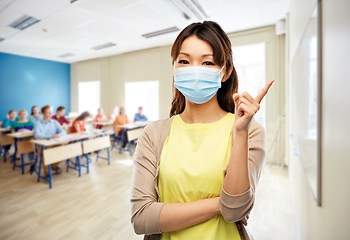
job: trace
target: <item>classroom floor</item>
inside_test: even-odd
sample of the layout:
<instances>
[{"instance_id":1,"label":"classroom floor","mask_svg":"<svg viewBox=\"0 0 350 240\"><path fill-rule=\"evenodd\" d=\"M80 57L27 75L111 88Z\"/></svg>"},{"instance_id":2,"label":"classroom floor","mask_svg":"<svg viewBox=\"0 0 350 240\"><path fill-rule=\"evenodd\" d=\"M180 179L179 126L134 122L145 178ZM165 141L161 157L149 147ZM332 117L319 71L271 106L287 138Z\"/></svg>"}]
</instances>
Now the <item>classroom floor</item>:
<instances>
[{"instance_id":1,"label":"classroom floor","mask_svg":"<svg viewBox=\"0 0 350 240\"><path fill-rule=\"evenodd\" d=\"M95 161L94 155L90 156L94 159L88 175L85 170L79 179L77 172L71 169L69 171L53 177L53 188L49 189L48 183L42 180L38 184L36 175L30 175L28 165L23 176L19 168L13 171L10 162L5 163L0 158L0 239L21 239L34 240L49 239L53 240L58 239L107 239L130 240L143 239L142 235L138 237L133 231L130 221L130 210L129 203L132 169L132 159L128 153L119 154L115 149L111 153L111 163L109 167L106 160ZM256 195L256 203L248 222L248 227L256 240L262 240L266 239L273 240L296 240L297 236L290 197L287 168L283 168L273 165L265 165Z\"/></svg>"}]
</instances>

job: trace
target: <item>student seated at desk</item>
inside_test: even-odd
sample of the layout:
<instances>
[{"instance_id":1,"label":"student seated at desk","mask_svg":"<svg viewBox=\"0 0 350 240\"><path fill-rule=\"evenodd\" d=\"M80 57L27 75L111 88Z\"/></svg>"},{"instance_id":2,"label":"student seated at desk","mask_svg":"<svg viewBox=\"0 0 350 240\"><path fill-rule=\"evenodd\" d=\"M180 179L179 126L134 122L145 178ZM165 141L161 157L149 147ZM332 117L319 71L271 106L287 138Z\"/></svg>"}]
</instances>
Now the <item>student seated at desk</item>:
<instances>
[{"instance_id":1,"label":"student seated at desk","mask_svg":"<svg viewBox=\"0 0 350 240\"><path fill-rule=\"evenodd\" d=\"M64 115L65 113L65 107L61 106L60 105L57 109L56 113L57 114L52 116L52 119L57 120L60 124L61 125L66 124L70 124L70 121L66 119Z\"/></svg>"},{"instance_id":2,"label":"student seated at desk","mask_svg":"<svg viewBox=\"0 0 350 240\"><path fill-rule=\"evenodd\" d=\"M11 110L6 116L6 117L3 121L3 128L10 128L12 125L13 124L19 120L18 116L17 115L17 111L13 110ZM6 156L10 156L9 153L9 151L11 147L11 145L7 145L6 147L5 145Z\"/></svg>"},{"instance_id":3,"label":"student seated at desk","mask_svg":"<svg viewBox=\"0 0 350 240\"><path fill-rule=\"evenodd\" d=\"M143 113L143 108L141 107L138 108L139 112L135 114L134 118L134 122L141 121L141 122L149 120L147 118Z\"/></svg>"},{"instance_id":4,"label":"student seated at desk","mask_svg":"<svg viewBox=\"0 0 350 240\"><path fill-rule=\"evenodd\" d=\"M58 138L65 135L66 133L62 128L58 121L51 119L52 115L51 107L48 104L41 109L41 111L43 115L43 119L41 120L36 122L34 130L34 135L35 139L45 139ZM61 163L60 162L56 162L58 163L51 164L51 168L57 172L57 173L61 173L63 171L57 166ZM48 176L48 167L44 165L44 170L45 176Z\"/></svg>"},{"instance_id":5,"label":"student seated at desk","mask_svg":"<svg viewBox=\"0 0 350 240\"><path fill-rule=\"evenodd\" d=\"M109 120L113 121L114 123L116 116L117 116L119 111L119 107L116 106L112 111L111 116L110 115Z\"/></svg>"},{"instance_id":6,"label":"student seated at desk","mask_svg":"<svg viewBox=\"0 0 350 240\"><path fill-rule=\"evenodd\" d=\"M128 141L128 140L127 136L126 131L122 131L122 129L117 125L124 125L129 123L129 121L127 115L125 114L125 110L123 106L122 108L121 106L118 117L117 115L114 122L115 132L116 136L122 137L122 133L124 133L123 136L123 143L122 148L125 148Z\"/></svg>"},{"instance_id":7,"label":"student seated at desk","mask_svg":"<svg viewBox=\"0 0 350 240\"><path fill-rule=\"evenodd\" d=\"M90 117L90 113L87 111L86 111L82 113L73 121L72 128L72 132L75 133L84 132L85 130L85 121Z\"/></svg>"},{"instance_id":8,"label":"student seated at desk","mask_svg":"<svg viewBox=\"0 0 350 240\"><path fill-rule=\"evenodd\" d=\"M20 110L19 113L19 120L15 123L12 124L10 128L11 129L11 133L20 132L25 132L32 131L34 128L34 123L31 121L29 121L26 119L27 115L27 111L25 110ZM34 152L28 153L28 155L31 164L31 173L34 166L34 161L35 159Z\"/></svg>"},{"instance_id":9,"label":"student seated at desk","mask_svg":"<svg viewBox=\"0 0 350 240\"><path fill-rule=\"evenodd\" d=\"M98 113L95 117L93 121L94 123L103 122L107 121L107 119L102 108L100 108L98 109ZM96 125L95 128L97 129L101 129L102 127L102 125Z\"/></svg>"},{"instance_id":10,"label":"student seated at desk","mask_svg":"<svg viewBox=\"0 0 350 240\"><path fill-rule=\"evenodd\" d=\"M15 110L11 110L6 116L6 117L3 121L3 128L8 128L14 123L18 121L19 119L17 115L17 111Z\"/></svg>"},{"instance_id":11,"label":"student seated at desk","mask_svg":"<svg viewBox=\"0 0 350 240\"><path fill-rule=\"evenodd\" d=\"M33 106L31 109L31 114L28 118L28 120L34 123L42 119L43 117L40 112L39 108L37 106Z\"/></svg>"}]
</instances>

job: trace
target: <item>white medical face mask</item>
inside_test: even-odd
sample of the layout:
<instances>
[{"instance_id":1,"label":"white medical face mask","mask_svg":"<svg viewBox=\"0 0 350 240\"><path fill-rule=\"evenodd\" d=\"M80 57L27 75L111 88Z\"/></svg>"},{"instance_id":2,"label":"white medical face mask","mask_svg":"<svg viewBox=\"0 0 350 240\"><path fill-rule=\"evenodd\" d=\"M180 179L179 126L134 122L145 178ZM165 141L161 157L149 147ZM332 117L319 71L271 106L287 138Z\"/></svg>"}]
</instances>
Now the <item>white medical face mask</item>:
<instances>
[{"instance_id":1,"label":"white medical face mask","mask_svg":"<svg viewBox=\"0 0 350 240\"><path fill-rule=\"evenodd\" d=\"M223 69L225 65L224 65L221 70L207 67L200 66L190 67L186 67L174 69L175 73L175 77L174 86L189 100L197 104L202 104L208 101L213 98L218 90L221 86L221 79L220 74Z\"/></svg>"}]
</instances>

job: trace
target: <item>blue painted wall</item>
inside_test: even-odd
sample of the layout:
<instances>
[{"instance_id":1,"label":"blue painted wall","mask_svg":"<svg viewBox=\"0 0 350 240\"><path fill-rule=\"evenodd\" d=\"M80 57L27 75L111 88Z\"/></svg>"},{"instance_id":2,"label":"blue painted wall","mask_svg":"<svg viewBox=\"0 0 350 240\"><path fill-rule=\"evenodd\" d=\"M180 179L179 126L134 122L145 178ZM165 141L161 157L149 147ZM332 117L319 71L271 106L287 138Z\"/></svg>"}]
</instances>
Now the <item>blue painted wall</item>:
<instances>
[{"instance_id":1,"label":"blue painted wall","mask_svg":"<svg viewBox=\"0 0 350 240\"><path fill-rule=\"evenodd\" d=\"M3 53L0 52L0 122L4 119L9 110L13 109L18 111L22 109L26 109L30 115L31 106L36 105L40 110L43 105L51 105L53 108L55 113L57 107L63 105L66 109L66 113L70 112L70 64L38 59Z\"/></svg>"}]
</instances>

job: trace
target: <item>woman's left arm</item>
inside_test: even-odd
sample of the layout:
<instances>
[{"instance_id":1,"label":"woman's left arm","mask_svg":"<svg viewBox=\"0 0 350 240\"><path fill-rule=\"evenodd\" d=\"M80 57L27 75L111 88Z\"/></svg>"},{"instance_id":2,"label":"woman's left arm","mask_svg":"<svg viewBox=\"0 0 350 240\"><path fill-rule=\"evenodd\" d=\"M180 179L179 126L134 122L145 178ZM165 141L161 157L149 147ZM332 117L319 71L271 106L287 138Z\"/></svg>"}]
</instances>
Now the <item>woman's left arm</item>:
<instances>
[{"instance_id":1,"label":"woman's left arm","mask_svg":"<svg viewBox=\"0 0 350 240\"><path fill-rule=\"evenodd\" d=\"M261 174L262 169L265 163L266 149L265 131L261 124L254 120L253 120L247 135L241 134L232 134L233 143L230 161L226 171L225 179L220 197L219 205L221 213L227 222L235 222L240 220L250 213L254 204L254 193Z\"/></svg>"},{"instance_id":2,"label":"woman's left arm","mask_svg":"<svg viewBox=\"0 0 350 240\"><path fill-rule=\"evenodd\" d=\"M220 198L219 205L221 213L226 221L231 222L235 222L240 220L246 216L252 209L254 202L254 192L261 173L262 168L265 162L266 150L266 146L265 133L264 129L253 117L260 108L260 102L267 93L274 80L271 80L261 91L255 98L251 97L248 93L244 93L240 96L237 94L234 95L235 107L235 122L232 131L232 143L231 155L224 182Z\"/></svg>"}]
</instances>

